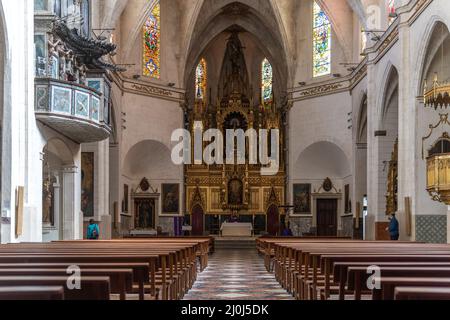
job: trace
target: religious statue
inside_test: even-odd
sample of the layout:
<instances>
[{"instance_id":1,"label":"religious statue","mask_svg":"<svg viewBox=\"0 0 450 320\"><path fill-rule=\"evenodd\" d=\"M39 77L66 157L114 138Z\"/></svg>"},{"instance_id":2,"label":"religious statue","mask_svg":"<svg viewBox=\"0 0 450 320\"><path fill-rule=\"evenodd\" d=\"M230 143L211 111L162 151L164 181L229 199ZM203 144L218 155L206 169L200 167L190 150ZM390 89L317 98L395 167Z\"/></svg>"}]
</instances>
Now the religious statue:
<instances>
[{"instance_id":1,"label":"religious statue","mask_svg":"<svg viewBox=\"0 0 450 320\"><path fill-rule=\"evenodd\" d=\"M45 180L43 187L43 205L42 222L45 224L51 224L52 222L53 208L53 191L52 182L50 178L49 178Z\"/></svg>"},{"instance_id":2,"label":"religious statue","mask_svg":"<svg viewBox=\"0 0 450 320\"><path fill-rule=\"evenodd\" d=\"M230 181L229 186L229 204L236 205L241 205L243 202L242 196L243 194L243 188L242 183L239 179L234 179Z\"/></svg>"}]
</instances>

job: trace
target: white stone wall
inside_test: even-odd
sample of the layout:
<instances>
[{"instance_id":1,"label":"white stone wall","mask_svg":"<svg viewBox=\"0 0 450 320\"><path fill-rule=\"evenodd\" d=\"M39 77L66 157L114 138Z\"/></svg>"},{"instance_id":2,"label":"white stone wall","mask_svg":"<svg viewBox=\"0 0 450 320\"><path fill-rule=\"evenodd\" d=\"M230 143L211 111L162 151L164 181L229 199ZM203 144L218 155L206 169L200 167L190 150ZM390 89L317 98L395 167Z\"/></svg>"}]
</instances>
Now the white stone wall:
<instances>
[{"instance_id":1,"label":"white stone wall","mask_svg":"<svg viewBox=\"0 0 450 320\"><path fill-rule=\"evenodd\" d=\"M446 206L432 201L425 189L426 185L426 164L422 157L422 137L428 135L429 131L428 126L431 124L435 125L439 120L439 113L447 113L441 110L425 110L420 100L414 98L422 92L423 85L422 80L428 76L424 74L425 70L425 66L431 57L426 57L427 53L428 44L432 35L434 25L438 22L443 22L449 29L450 25L450 4L448 1L434 0L411 26L410 30L405 30L405 37L409 37L407 44L412 48L418 48L418 50L412 50L409 54L409 59L405 60L405 65L408 69L404 91L408 93L403 104L403 108L407 111L410 119L417 124L404 129L405 133L410 141L414 142L414 149L410 148L406 149L408 157L405 160L408 170L411 166L415 172L415 176L408 176L407 174L403 180L404 186L404 192L413 195L413 215L436 216L441 216L446 215ZM449 131L448 126L437 128L425 145L425 149L428 149L430 144L444 131ZM448 69L439 70L439 74L446 73L448 78ZM416 230L416 226L414 223L412 229L414 237ZM440 231L445 230L445 226L440 226ZM438 34L442 33L439 27ZM446 236L450 239L448 231ZM449 224L447 220L447 229ZM430 71L435 68L431 67Z\"/></svg>"},{"instance_id":2,"label":"white stone wall","mask_svg":"<svg viewBox=\"0 0 450 320\"><path fill-rule=\"evenodd\" d=\"M332 191L338 199L338 217L344 215L345 208L344 195L344 188L346 184L350 184L350 193L353 189L353 173L351 163L353 151L351 122L352 100L348 92L344 92L326 96L313 98L295 102L289 114L289 167L288 202L293 203L293 184L300 183L311 183L313 193L322 193L321 186L323 182L327 177L331 179L336 189ZM316 214L315 203L312 199L312 210L313 226L316 226ZM341 219L338 219L338 230L342 230Z\"/></svg>"},{"instance_id":3,"label":"white stone wall","mask_svg":"<svg viewBox=\"0 0 450 320\"><path fill-rule=\"evenodd\" d=\"M9 171L2 173L2 217L10 219L10 223L1 224L1 242L31 241L41 241L42 237L41 216L41 183L40 138L37 130L34 112L34 65L33 0L13 1L1 0L0 14L2 15L5 58L3 62L6 67L4 77L4 101L3 105L4 115L3 122L8 123L3 132L3 161L10 162L10 167L5 168ZM22 235L16 239L15 230L15 208L16 204L15 195L18 186L25 186L24 215L24 227Z\"/></svg>"}]
</instances>

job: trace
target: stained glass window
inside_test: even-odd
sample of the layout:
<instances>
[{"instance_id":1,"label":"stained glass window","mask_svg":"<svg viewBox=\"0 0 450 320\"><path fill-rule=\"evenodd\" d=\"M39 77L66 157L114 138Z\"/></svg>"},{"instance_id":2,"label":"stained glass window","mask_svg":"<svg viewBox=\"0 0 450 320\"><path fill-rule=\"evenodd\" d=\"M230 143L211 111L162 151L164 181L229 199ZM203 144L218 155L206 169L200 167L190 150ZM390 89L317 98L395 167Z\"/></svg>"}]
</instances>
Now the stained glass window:
<instances>
[{"instance_id":1,"label":"stained glass window","mask_svg":"<svg viewBox=\"0 0 450 320\"><path fill-rule=\"evenodd\" d=\"M273 100L273 70L272 66L268 60L269 59L265 58L262 63L262 81L261 86L262 102L264 106L270 106Z\"/></svg>"},{"instance_id":2,"label":"stained glass window","mask_svg":"<svg viewBox=\"0 0 450 320\"><path fill-rule=\"evenodd\" d=\"M388 16L389 24L390 24L395 20L396 16L395 0L388 0Z\"/></svg>"},{"instance_id":3,"label":"stained glass window","mask_svg":"<svg viewBox=\"0 0 450 320\"><path fill-rule=\"evenodd\" d=\"M331 70L331 24L326 14L325 13L316 1L314 1L313 16L314 16L313 23L313 76L317 77L325 75L330 74Z\"/></svg>"},{"instance_id":4,"label":"stained glass window","mask_svg":"<svg viewBox=\"0 0 450 320\"><path fill-rule=\"evenodd\" d=\"M361 52L364 52L367 47L367 34L363 29L361 32ZM363 58L362 55L361 58Z\"/></svg>"},{"instance_id":5,"label":"stained glass window","mask_svg":"<svg viewBox=\"0 0 450 320\"><path fill-rule=\"evenodd\" d=\"M204 100L206 96L207 84L207 68L206 59L202 58L199 63L196 69L196 99L200 100Z\"/></svg>"},{"instance_id":6,"label":"stained glass window","mask_svg":"<svg viewBox=\"0 0 450 320\"><path fill-rule=\"evenodd\" d=\"M157 79L161 78L160 77L160 45L161 41L160 36L160 2L156 1L147 20L144 25L143 30L143 44L144 48L143 57L143 75Z\"/></svg>"}]
</instances>

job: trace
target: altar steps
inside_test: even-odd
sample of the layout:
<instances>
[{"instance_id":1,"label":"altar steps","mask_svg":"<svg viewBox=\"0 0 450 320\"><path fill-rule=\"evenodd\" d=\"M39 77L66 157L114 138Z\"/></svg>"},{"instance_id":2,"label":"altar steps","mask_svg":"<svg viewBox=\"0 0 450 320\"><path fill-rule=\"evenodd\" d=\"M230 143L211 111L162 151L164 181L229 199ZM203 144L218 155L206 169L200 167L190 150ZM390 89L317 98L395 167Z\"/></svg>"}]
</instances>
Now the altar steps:
<instances>
[{"instance_id":1,"label":"altar steps","mask_svg":"<svg viewBox=\"0 0 450 320\"><path fill-rule=\"evenodd\" d=\"M215 248L216 250L225 249L255 249L256 251L256 243L255 238L246 239L240 238L232 239L234 238L221 238L219 237L215 239Z\"/></svg>"}]
</instances>

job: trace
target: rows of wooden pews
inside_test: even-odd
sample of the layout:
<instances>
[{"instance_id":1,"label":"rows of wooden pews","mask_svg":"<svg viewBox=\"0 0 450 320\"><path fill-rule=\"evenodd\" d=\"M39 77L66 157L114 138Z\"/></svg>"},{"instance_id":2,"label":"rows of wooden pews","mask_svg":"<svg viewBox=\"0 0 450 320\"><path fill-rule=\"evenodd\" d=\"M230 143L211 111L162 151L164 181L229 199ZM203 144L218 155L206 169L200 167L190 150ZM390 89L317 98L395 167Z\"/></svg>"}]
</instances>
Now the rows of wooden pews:
<instances>
[{"instance_id":1,"label":"rows of wooden pews","mask_svg":"<svg viewBox=\"0 0 450 320\"><path fill-rule=\"evenodd\" d=\"M405 242L377 241L354 241L336 238L259 238L257 242L257 250L264 256L266 269L274 273L277 281L297 299L302 300L413 300L421 299L442 300L450 300L450 245L444 244L429 244Z\"/></svg>"},{"instance_id":2,"label":"rows of wooden pews","mask_svg":"<svg viewBox=\"0 0 450 320\"><path fill-rule=\"evenodd\" d=\"M64 241L48 243L9 244L0 246L0 300L10 299L79 300L109 300L113 299L152 300L179 300L191 288L197 277L198 270L202 271L208 265L208 256L213 239L209 237L167 238L129 239L103 241Z\"/></svg>"}]
</instances>

